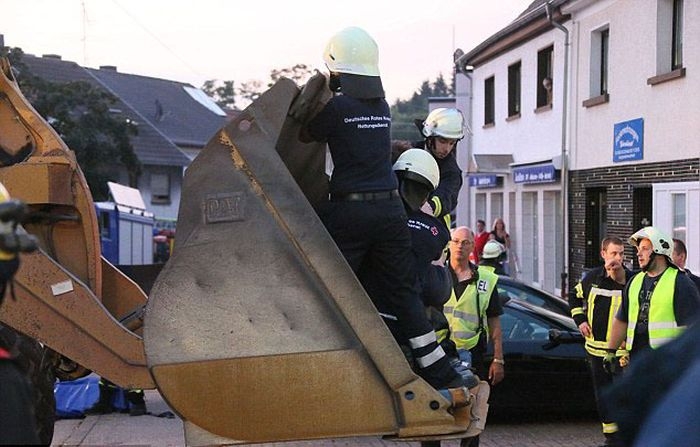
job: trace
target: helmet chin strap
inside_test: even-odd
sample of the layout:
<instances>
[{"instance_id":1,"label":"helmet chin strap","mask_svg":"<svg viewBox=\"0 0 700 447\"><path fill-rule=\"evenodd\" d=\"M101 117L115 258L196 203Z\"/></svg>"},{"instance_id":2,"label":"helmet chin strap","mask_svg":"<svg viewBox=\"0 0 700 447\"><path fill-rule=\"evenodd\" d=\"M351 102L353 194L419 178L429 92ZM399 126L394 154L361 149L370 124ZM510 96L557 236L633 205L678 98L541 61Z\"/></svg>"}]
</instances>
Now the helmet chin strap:
<instances>
[{"instance_id":1,"label":"helmet chin strap","mask_svg":"<svg viewBox=\"0 0 700 447\"><path fill-rule=\"evenodd\" d=\"M657 253L653 252L652 252L650 256L649 260L647 263L643 268L642 266L642 271L647 272L652 266L652 265L654 262L657 255Z\"/></svg>"}]
</instances>

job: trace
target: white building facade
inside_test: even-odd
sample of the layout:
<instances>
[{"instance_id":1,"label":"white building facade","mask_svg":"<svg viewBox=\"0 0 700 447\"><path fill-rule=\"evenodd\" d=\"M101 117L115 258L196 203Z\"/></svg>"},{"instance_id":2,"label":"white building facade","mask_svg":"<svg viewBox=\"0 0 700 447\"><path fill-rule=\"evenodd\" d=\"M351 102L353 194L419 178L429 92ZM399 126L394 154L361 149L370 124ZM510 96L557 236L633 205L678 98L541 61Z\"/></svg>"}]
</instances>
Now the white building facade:
<instances>
[{"instance_id":1,"label":"white building facade","mask_svg":"<svg viewBox=\"0 0 700 447\"><path fill-rule=\"evenodd\" d=\"M473 226L476 219L485 219L488 225L497 217L504 218L520 263L519 279L556 293L568 292L586 270L600 264L599 243L608 234L625 239L644 225L655 225L687 244L689 269L700 271L700 125L700 111L690 99L700 97L700 76L692 70L700 64L700 2L687 0L545 0L534 3L511 24L457 60L457 105L467 116L474 134L458 147L459 163L467 173L457 212L457 224ZM552 79L551 102L541 84L545 77ZM636 261L632 247L627 245L628 261ZM562 271L569 279L562 286Z\"/></svg>"},{"instance_id":2,"label":"white building facade","mask_svg":"<svg viewBox=\"0 0 700 447\"><path fill-rule=\"evenodd\" d=\"M689 0L579 0L566 2L561 11L571 16L572 52L571 142L570 223L571 271L578 275L598 262L598 241L608 233L626 239L635 231L647 225L657 226L673 237L684 241L688 251L687 267L694 271L700 270L700 125L700 110L691 99L700 97L700 2ZM627 246L629 263L636 262L634 250Z\"/></svg>"},{"instance_id":3,"label":"white building facade","mask_svg":"<svg viewBox=\"0 0 700 447\"><path fill-rule=\"evenodd\" d=\"M546 15L544 4L533 6L508 27L463 56L457 64L460 72L456 77L457 107L464 111L473 133L472 138L463 140L458 150L459 165L467 172L457 211L457 224L473 227L477 219L484 219L489 229L496 218L503 218L511 238L510 268L512 276L555 293L561 293L561 272L566 269L565 233L566 219L562 194L562 151L564 96L565 34L551 25ZM543 84L552 88L548 91Z\"/></svg>"}]
</instances>

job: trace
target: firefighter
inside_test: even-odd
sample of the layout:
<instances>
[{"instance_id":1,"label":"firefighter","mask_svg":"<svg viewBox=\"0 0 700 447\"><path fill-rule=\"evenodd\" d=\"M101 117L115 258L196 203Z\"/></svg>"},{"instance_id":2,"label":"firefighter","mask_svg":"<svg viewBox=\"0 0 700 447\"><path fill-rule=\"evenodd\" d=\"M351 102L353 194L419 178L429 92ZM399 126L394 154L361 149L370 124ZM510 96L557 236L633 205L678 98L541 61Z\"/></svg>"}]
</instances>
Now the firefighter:
<instances>
[{"instance_id":1,"label":"firefighter","mask_svg":"<svg viewBox=\"0 0 700 447\"><path fill-rule=\"evenodd\" d=\"M695 323L700 313L700 294L691 280L672 263L673 239L654 226L649 226L641 229L632 235L628 241L637 249L637 257L642 271L633 276L623 291L621 305L614 319L604 365L614 364L616 351L624 341L630 353L630 365L620 379L609 388L603 391L603 399L618 424L618 437L626 446L634 442L642 422L647 421L652 408L670 394L673 382L684 372L697 363L695 355L697 328ZM639 445L658 445L650 442L650 438L639 439ZM672 422L668 413L663 415L666 424ZM687 438L688 445L694 445L697 439ZM694 390L677 390L690 395ZM687 331L692 337L680 337ZM681 343L669 343L673 340L681 340ZM694 330L685 331L692 324ZM663 445L678 445L672 443Z\"/></svg>"},{"instance_id":2,"label":"firefighter","mask_svg":"<svg viewBox=\"0 0 700 447\"><path fill-rule=\"evenodd\" d=\"M594 387L594 392L606 445L617 445L617 425L601 402L600 393L603 388L611 384L618 371L606 371L603 366L603 360L606 356L612 318L616 313L620 305L623 290L632 273L624 267L624 243L620 238L611 236L604 238L601 242L600 254L604 262L603 266L598 267L588 272L575 287L575 294L569 295L569 304L572 316L585 340L585 346ZM622 350L617 357L622 357L626 354Z\"/></svg>"},{"instance_id":3,"label":"firefighter","mask_svg":"<svg viewBox=\"0 0 700 447\"><path fill-rule=\"evenodd\" d=\"M641 229L631 236L629 241L637 250L637 257L642 271L632 277L623 292L621 305L613 321L605 362L611 365L615 360L615 353L626 339L625 347L630 353L630 360L634 361L635 355L647 349L655 349L672 339L678 337L697 316L700 305L700 294L691 280L685 275L681 273L672 261L673 240L656 227L649 226Z\"/></svg>"},{"instance_id":4,"label":"firefighter","mask_svg":"<svg viewBox=\"0 0 700 447\"><path fill-rule=\"evenodd\" d=\"M430 112L425 120L420 123L419 128L424 139L420 146L430 151L437 161L440 171L440 183L434 192L432 192L425 206L426 211L431 213L435 216L444 220L449 229L451 225L451 214L456 207L459 193L462 183L462 173L457 163L455 149L457 144L465 135L465 125L463 115L457 108L437 108Z\"/></svg>"},{"instance_id":5,"label":"firefighter","mask_svg":"<svg viewBox=\"0 0 700 447\"><path fill-rule=\"evenodd\" d=\"M490 240L484 245L481 257L478 265L498 275L507 275L503 265L503 262L507 252L504 246L500 243L494 240Z\"/></svg>"},{"instance_id":6,"label":"firefighter","mask_svg":"<svg viewBox=\"0 0 700 447\"><path fill-rule=\"evenodd\" d=\"M498 276L483 266L477 266L470 262L469 258L474 248L474 238L472 230L463 226L451 230L449 267L452 279L452 293L443 310L449 323L451 336L461 358L463 350L469 352L471 361L480 378L488 378L490 385L496 385L503 380L505 363L503 355L502 332L500 320L503 310L499 299L497 286ZM461 439L460 447L479 447L479 436L468 439ZM488 368L484 361L488 342L493 343L493 359Z\"/></svg>"},{"instance_id":7,"label":"firefighter","mask_svg":"<svg viewBox=\"0 0 700 447\"><path fill-rule=\"evenodd\" d=\"M310 121L303 126L300 137L303 141L327 142L334 166L330 182L330 200L319 211L319 216L355 274L366 264L377 267L370 269L376 290L370 296L378 307L391 309L400 333L400 339L407 340L414 358L420 367L419 374L434 387L440 389L462 385L461 378L452 368L426 317L412 277L411 237L406 223L407 217L398 189L398 181L392 169L390 131L391 120L389 106L385 99L378 66L378 46L370 35L361 28L348 27L333 35L325 47L323 57L330 74L328 84L334 95Z\"/></svg>"},{"instance_id":8,"label":"firefighter","mask_svg":"<svg viewBox=\"0 0 700 447\"><path fill-rule=\"evenodd\" d=\"M4 344L0 337L0 445L13 445L40 444L34 409L34 392L24 372L15 362L12 347ZM29 235L16 233L17 225L24 213L25 207L21 202L11 200L8 191L0 183L0 305L19 266L18 252L23 252L31 251L36 248L36 243Z\"/></svg>"}]
</instances>

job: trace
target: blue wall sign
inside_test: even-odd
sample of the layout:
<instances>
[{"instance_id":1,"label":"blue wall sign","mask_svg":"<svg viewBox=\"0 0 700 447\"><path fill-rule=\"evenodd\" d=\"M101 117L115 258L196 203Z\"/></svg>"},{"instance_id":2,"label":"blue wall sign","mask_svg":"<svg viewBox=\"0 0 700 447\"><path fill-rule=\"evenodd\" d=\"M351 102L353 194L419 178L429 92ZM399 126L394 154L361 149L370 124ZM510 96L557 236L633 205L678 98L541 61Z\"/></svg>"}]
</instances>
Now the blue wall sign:
<instances>
[{"instance_id":1,"label":"blue wall sign","mask_svg":"<svg viewBox=\"0 0 700 447\"><path fill-rule=\"evenodd\" d=\"M513 168L513 181L516 183L548 183L557 181L556 170L552 164L546 164L548 165L530 166L517 168Z\"/></svg>"},{"instance_id":2,"label":"blue wall sign","mask_svg":"<svg viewBox=\"0 0 700 447\"><path fill-rule=\"evenodd\" d=\"M621 162L639 160L643 160L644 121L642 117L637 119L614 124L613 157L613 162Z\"/></svg>"},{"instance_id":3,"label":"blue wall sign","mask_svg":"<svg viewBox=\"0 0 700 447\"><path fill-rule=\"evenodd\" d=\"M498 186L498 177L495 175L469 175L469 185L472 187L483 188L494 187Z\"/></svg>"}]
</instances>

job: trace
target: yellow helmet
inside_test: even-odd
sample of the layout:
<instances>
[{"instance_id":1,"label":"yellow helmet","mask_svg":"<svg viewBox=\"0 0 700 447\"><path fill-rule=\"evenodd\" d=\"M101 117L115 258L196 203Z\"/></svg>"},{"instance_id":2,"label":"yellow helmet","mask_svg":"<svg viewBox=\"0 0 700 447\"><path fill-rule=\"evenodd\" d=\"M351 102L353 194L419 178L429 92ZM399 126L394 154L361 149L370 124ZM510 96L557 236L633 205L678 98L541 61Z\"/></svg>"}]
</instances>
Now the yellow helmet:
<instances>
[{"instance_id":1,"label":"yellow helmet","mask_svg":"<svg viewBox=\"0 0 700 447\"><path fill-rule=\"evenodd\" d=\"M412 148L403 152L394 163L393 168L395 172L403 172L409 179L423 183L430 187L432 191L438 187L440 179L440 174L438 164L432 155L424 149Z\"/></svg>"},{"instance_id":2,"label":"yellow helmet","mask_svg":"<svg viewBox=\"0 0 700 447\"><path fill-rule=\"evenodd\" d=\"M465 126L463 114L458 109L452 108L437 108L430 112L423 124L422 132L425 137L433 137L438 136L454 140L460 140L464 137L465 131Z\"/></svg>"},{"instance_id":3,"label":"yellow helmet","mask_svg":"<svg viewBox=\"0 0 700 447\"><path fill-rule=\"evenodd\" d=\"M378 59L378 46L372 37L364 30L358 27L349 27L340 31L330 38L324 51L323 57L326 64L330 71L365 76L379 76Z\"/></svg>"},{"instance_id":4,"label":"yellow helmet","mask_svg":"<svg viewBox=\"0 0 700 447\"><path fill-rule=\"evenodd\" d=\"M329 84L332 91L341 91L345 95L361 99L384 98L384 91L380 76L378 65L379 54L377 45L373 38L363 29L356 27L348 27L338 32L330 38L323 53L323 58L326 65L331 72L331 77Z\"/></svg>"},{"instance_id":5,"label":"yellow helmet","mask_svg":"<svg viewBox=\"0 0 700 447\"><path fill-rule=\"evenodd\" d=\"M671 262L674 244L673 240L667 235L656 227L648 226L639 230L629 238L629 243L635 247L638 247L639 242L643 239L649 239L652 245L653 252L659 254L666 256Z\"/></svg>"}]
</instances>

